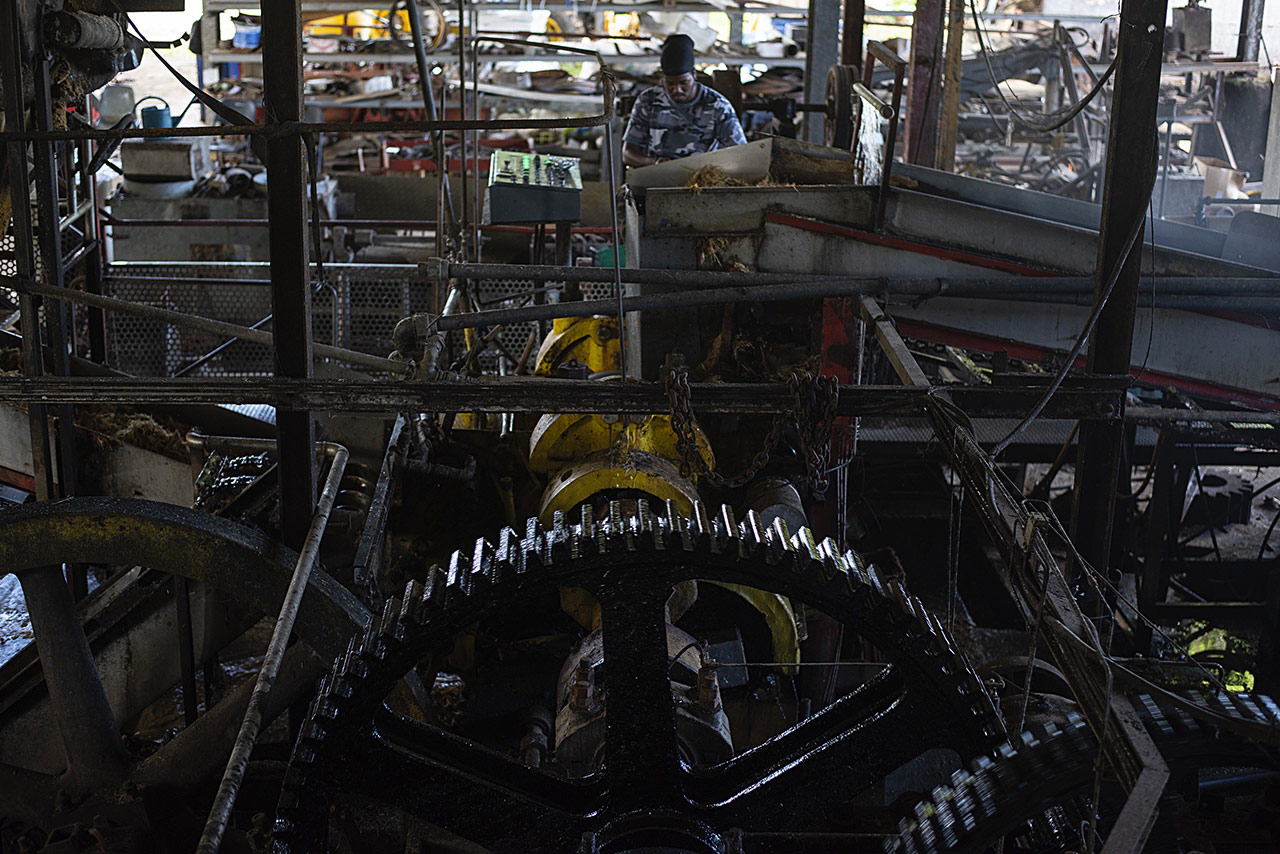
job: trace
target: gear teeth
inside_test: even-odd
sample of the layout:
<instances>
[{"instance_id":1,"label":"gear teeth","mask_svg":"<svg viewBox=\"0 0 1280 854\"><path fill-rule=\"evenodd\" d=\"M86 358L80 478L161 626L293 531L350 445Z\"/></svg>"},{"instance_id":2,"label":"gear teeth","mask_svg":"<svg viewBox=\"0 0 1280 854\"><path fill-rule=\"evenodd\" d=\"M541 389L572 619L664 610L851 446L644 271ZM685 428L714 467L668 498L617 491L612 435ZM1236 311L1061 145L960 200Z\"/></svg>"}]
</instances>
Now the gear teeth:
<instances>
[{"instance_id":1,"label":"gear teeth","mask_svg":"<svg viewBox=\"0 0 1280 854\"><path fill-rule=\"evenodd\" d=\"M469 597L472 589L471 564L471 558L459 549L451 556L446 585L446 608Z\"/></svg>"},{"instance_id":2,"label":"gear teeth","mask_svg":"<svg viewBox=\"0 0 1280 854\"><path fill-rule=\"evenodd\" d=\"M494 588L501 580L497 577L498 571L494 559L494 549L491 543L485 538L477 538L471 562L471 589L476 590L485 590Z\"/></svg>"},{"instance_id":3,"label":"gear teeth","mask_svg":"<svg viewBox=\"0 0 1280 854\"><path fill-rule=\"evenodd\" d=\"M822 557L811 529L807 527L803 527L794 534L791 541L796 554L795 570L801 572L820 571Z\"/></svg>"},{"instance_id":4,"label":"gear teeth","mask_svg":"<svg viewBox=\"0 0 1280 854\"><path fill-rule=\"evenodd\" d=\"M834 539L827 537L822 540L818 547L821 558L821 570L824 580L831 581L844 573L845 569L839 553L839 548Z\"/></svg>"},{"instance_id":5,"label":"gear teeth","mask_svg":"<svg viewBox=\"0 0 1280 854\"><path fill-rule=\"evenodd\" d=\"M741 552L741 544L736 549L732 548L735 541L739 541L738 532L738 526L733 509L726 504L720 507L717 529L718 537L722 543L723 550Z\"/></svg>"},{"instance_id":6,"label":"gear teeth","mask_svg":"<svg viewBox=\"0 0 1280 854\"><path fill-rule=\"evenodd\" d=\"M692 520L679 514L673 501L668 500L668 506L669 514L667 518L672 534L678 536L680 540L680 545L686 553L694 551L697 545L697 538L695 533L692 529Z\"/></svg>"},{"instance_id":7,"label":"gear teeth","mask_svg":"<svg viewBox=\"0 0 1280 854\"><path fill-rule=\"evenodd\" d=\"M547 549L546 562L550 567L568 561L577 556L580 545L580 540L572 535L567 523L564 512L559 510L554 512L552 528L546 535L548 545Z\"/></svg>"},{"instance_id":8,"label":"gear teeth","mask_svg":"<svg viewBox=\"0 0 1280 854\"><path fill-rule=\"evenodd\" d=\"M657 550L665 550L666 546L662 525L662 520L654 515L646 498L637 500L637 509L635 529L643 540L649 542ZM636 543L630 543L628 548L635 549Z\"/></svg>"},{"instance_id":9,"label":"gear teeth","mask_svg":"<svg viewBox=\"0 0 1280 854\"><path fill-rule=\"evenodd\" d=\"M933 792L935 809L932 819L938 836L946 847L956 847L960 841L958 830L961 823L955 812L953 803L954 797L954 792L949 786L937 786Z\"/></svg>"},{"instance_id":10,"label":"gear teeth","mask_svg":"<svg viewBox=\"0 0 1280 854\"><path fill-rule=\"evenodd\" d=\"M425 589L421 581L414 579L407 583L404 590L401 610L399 620L406 625L418 622L421 606L421 602Z\"/></svg>"},{"instance_id":11,"label":"gear teeth","mask_svg":"<svg viewBox=\"0 0 1280 854\"><path fill-rule=\"evenodd\" d=\"M1147 693L1137 697L1138 706L1141 716L1145 718L1144 723L1147 729L1155 736L1157 731L1166 738L1172 738L1174 734L1174 729L1153 697Z\"/></svg>"},{"instance_id":12,"label":"gear teeth","mask_svg":"<svg viewBox=\"0 0 1280 854\"><path fill-rule=\"evenodd\" d=\"M549 562L547 552L547 535L537 518L529 518L526 523L526 531L525 536L521 542L521 548L523 556L524 570L542 569L548 566Z\"/></svg>"},{"instance_id":13,"label":"gear teeth","mask_svg":"<svg viewBox=\"0 0 1280 854\"><path fill-rule=\"evenodd\" d=\"M448 574L440 566L434 565L428 571L423 593L420 600L421 604L419 609L418 622L422 623L439 613L444 609L447 599Z\"/></svg>"},{"instance_id":14,"label":"gear teeth","mask_svg":"<svg viewBox=\"0 0 1280 854\"><path fill-rule=\"evenodd\" d=\"M751 557L761 548L767 546L767 529L763 524L756 511L752 509L748 511L745 518L739 525L739 552L741 557Z\"/></svg>"},{"instance_id":15,"label":"gear teeth","mask_svg":"<svg viewBox=\"0 0 1280 854\"><path fill-rule=\"evenodd\" d=\"M495 583L499 583L524 573L523 552L519 538L511 527L503 527L498 535L494 553Z\"/></svg>"},{"instance_id":16,"label":"gear teeth","mask_svg":"<svg viewBox=\"0 0 1280 854\"><path fill-rule=\"evenodd\" d=\"M709 549L714 555L721 552L714 523L710 516L704 503L700 501L695 501L693 507L693 512L689 522L689 532L693 537L696 547L703 547Z\"/></svg>"},{"instance_id":17,"label":"gear teeth","mask_svg":"<svg viewBox=\"0 0 1280 854\"><path fill-rule=\"evenodd\" d=\"M769 548L767 560L771 565L781 564L792 550L791 539L786 523L782 518L778 517L774 519L768 530Z\"/></svg>"},{"instance_id":18,"label":"gear teeth","mask_svg":"<svg viewBox=\"0 0 1280 854\"><path fill-rule=\"evenodd\" d=\"M379 624L380 633L384 641L399 642L403 641L405 634L404 627L398 617L401 609L401 602L392 596L385 602Z\"/></svg>"},{"instance_id":19,"label":"gear teeth","mask_svg":"<svg viewBox=\"0 0 1280 854\"><path fill-rule=\"evenodd\" d=\"M572 555L575 559L582 556L585 546L593 541L597 540L598 526L596 521L594 508L589 503L584 505L580 508L579 521L580 536L574 538L572 546Z\"/></svg>"}]
</instances>

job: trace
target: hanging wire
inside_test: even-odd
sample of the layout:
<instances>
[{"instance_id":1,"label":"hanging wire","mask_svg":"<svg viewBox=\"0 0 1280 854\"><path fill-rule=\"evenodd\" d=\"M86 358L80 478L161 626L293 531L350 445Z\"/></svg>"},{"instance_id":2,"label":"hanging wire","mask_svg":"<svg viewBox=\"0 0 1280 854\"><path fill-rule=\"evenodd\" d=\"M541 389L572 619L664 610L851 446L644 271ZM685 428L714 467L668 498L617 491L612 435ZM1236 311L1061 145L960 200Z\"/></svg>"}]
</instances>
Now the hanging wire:
<instances>
[{"instance_id":1,"label":"hanging wire","mask_svg":"<svg viewBox=\"0 0 1280 854\"><path fill-rule=\"evenodd\" d=\"M999 85L991 59L985 31L976 4L976 0L968 0L977 31L980 51L989 74L994 89L1007 109L1011 120L1030 130L1043 133L1058 129L1073 121L1100 92L1115 71L1117 59L1113 60L1088 93L1070 108L1049 114L1055 121L1045 124L1033 121L1019 113Z\"/></svg>"},{"instance_id":2,"label":"hanging wire","mask_svg":"<svg viewBox=\"0 0 1280 854\"><path fill-rule=\"evenodd\" d=\"M1146 217L1145 213L1138 217L1107 278L1106 284L1097 300L1089 317L1050 386L1029 413L1020 421L1018 425L993 448L991 455L997 457L1006 449L1038 418L1063 382L1090 336L1112 294L1137 240L1144 233ZM1152 163L1151 180L1146 188L1148 200L1154 187L1155 175L1154 167L1158 146L1153 130L1151 153Z\"/></svg>"}]
</instances>

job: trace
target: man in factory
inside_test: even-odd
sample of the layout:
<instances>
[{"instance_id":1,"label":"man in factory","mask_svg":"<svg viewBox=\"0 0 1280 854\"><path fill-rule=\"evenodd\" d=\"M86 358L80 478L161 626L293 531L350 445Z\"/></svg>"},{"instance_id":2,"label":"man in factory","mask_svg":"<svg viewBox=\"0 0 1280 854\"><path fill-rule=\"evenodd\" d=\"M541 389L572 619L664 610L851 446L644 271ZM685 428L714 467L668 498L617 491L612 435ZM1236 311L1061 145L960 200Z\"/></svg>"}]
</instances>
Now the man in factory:
<instances>
[{"instance_id":1,"label":"man in factory","mask_svg":"<svg viewBox=\"0 0 1280 854\"><path fill-rule=\"evenodd\" d=\"M643 91L636 100L623 141L623 160L629 166L638 167L735 145L745 144L746 140L740 123L729 101L723 96L698 82L694 73L694 44L691 37L676 33L664 41L661 54L661 84Z\"/></svg>"}]
</instances>

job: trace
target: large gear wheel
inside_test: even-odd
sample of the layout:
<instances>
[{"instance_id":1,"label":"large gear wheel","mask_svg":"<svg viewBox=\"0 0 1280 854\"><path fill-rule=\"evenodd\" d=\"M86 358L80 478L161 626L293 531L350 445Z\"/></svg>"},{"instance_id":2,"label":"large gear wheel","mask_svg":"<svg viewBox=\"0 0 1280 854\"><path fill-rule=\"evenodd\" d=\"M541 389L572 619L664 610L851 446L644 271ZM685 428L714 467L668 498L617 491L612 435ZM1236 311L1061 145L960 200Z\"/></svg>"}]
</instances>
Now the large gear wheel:
<instances>
[{"instance_id":1,"label":"large gear wheel","mask_svg":"<svg viewBox=\"0 0 1280 854\"><path fill-rule=\"evenodd\" d=\"M724 832L792 832L819 827L856 794L931 747L951 747L966 756L989 749L1004 736L1002 726L983 687L934 616L916 599L852 553L841 555L831 540L818 543L806 528L791 535L782 522L765 528L753 512L739 523L726 506L713 519L701 504L687 520L669 507L655 515L642 500L630 516L614 501L604 522L586 512L578 524L567 524L560 513L549 531L531 519L523 536L508 528L492 543L481 539L471 554L456 552L448 569L435 568L425 583L413 582L348 649L322 684L294 751L277 815L274 846L279 854L325 851L330 803L344 792L392 806L496 851L576 851L585 838L612 852L667 844L674 850L715 850ZM451 733L394 714L383 702L390 688L416 663L447 647L455 635L480 619L526 605L534 597L565 587L585 587L601 605L607 688L603 769L577 781L531 768ZM746 585L789 596L836 618L869 640L892 663L881 674L790 729L718 766L689 768L679 760L663 608L673 586L693 579Z\"/></svg>"},{"instance_id":2,"label":"large gear wheel","mask_svg":"<svg viewBox=\"0 0 1280 854\"><path fill-rule=\"evenodd\" d=\"M34 733L31 740L61 737L67 765L63 774L50 774L8 764L0 765L0 824L9 819L35 829L58 828L85 810L124 816L138 834L135 848L120 844L111 851L154 850L155 841L137 828L143 811L130 811L126 803L161 801L177 792L190 792L217 778L230 751L243 708L232 700L220 703L149 756L142 759L125 751L116 726L90 726L81 709L100 710L94 697L106 698L94 654L62 577L61 564L140 565L141 592L161 592L168 573L201 582L230 596L250 613L280 609L298 556L256 529L192 509L138 499L83 497L11 507L0 513L0 569L19 574L30 607L37 592L48 602L41 624L32 606L32 623L43 666L44 684L25 688L30 696L47 692L53 708L51 733ZM279 708L286 704L292 691L304 695L323 665L371 615L355 597L319 568L313 570L295 628L302 642L288 654L271 701ZM10 709L5 724L27 733L43 719L31 723ZM38 697L27 696L19 709L33 705ZM102 723L115 724L107 707Z\"/></svg>"},{"instance_id":3,"label":"large gear wheel","mask_svg":"<svg viewBox=\"0 0 1280 854\"><path fill-rule=\"evenodd\" d=\"M980 757L966 770L956 771L949 785L939 786L901 822L899 835L885 843L885 854L978 854L1023 827L1029 836L1037 831L1032 824L1045 821L1047 810L1055 807L1070 814L1078 803L1087 806L1094 777L1098 743L1085 721L1075 714L1061 727L1049 722L1025 732L1015 744L1003 745L996 753ZM1149 695L1135 696L1135 710L1171 768L1180 770L1214 766L1276 768L1276 757L1257 743L1232 732L1231 721L1270 728L1280 725L1280 705L1263 695L1196 693L1185 698L1223 721L1225 725L1200 720L1166 698ZM1104 796L1100 819L1105 824L1108 818Z\"/></svg>"}]
</instances>

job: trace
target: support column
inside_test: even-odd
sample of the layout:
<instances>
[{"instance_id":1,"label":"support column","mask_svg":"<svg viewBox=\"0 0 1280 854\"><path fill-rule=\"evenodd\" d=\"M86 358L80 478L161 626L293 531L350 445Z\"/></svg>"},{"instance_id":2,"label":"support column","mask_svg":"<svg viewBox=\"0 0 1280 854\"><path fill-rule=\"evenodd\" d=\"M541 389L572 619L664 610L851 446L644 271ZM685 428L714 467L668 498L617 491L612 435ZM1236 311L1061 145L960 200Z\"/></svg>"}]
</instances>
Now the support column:
<instances>
[{"instance_id":1,"label":"support column","mask_svg":"<svg viewBox=\"0 0 1280 854\"><path fill-rule=\"evenodd\" d=\"M840 54L839 26L841 15L841 0L810 0L806 44L805 73L805 103L819 104L824 102L826 81L829 68L838 62ZM803 125L803 138L807 141L821 144L823 139L823 115L818 112L806 112Z\"/></svg>"},{"instance_id":2,"label":"support column","mask_svg":"<svg viewBox=\"0 0 1280 854\"><path fill-rule=\"evenodd\" d=\"M307 252L306 169L302 137L286 134L268 141L268 200L270 264L274 326L275 375L292 378L310 378L312 370L310 265ZM302 120L302 50L300 0L275 0L262 7L264 99L268 120L280 124ZM277 421L283 541L295 550L301 547L309 527L316 497L315 430L310 411L278 410Z\"/></svg>"},{"instance_id":3,"label":"support column","mask_svg":"<svg viewBox=\"0 0 1280 854\"><path fill-rule=\"evenodd\" d=\"M955 155L958 133L958 119L962 70L962 47L966 0L948 0L947 30L945 50L945 77L937 136L937 145L933 164L937 169L948 172L955 171Z\"/></svg>"},{"instance_id":4,"label":"support column","mask_svg":"<svg viewBox=\"0 0 1280 854\"><path fill-rule=\"evenodd\" d=\"M1280 198L1275 194L1280 193L1280 72L1272 72L1272 92L1268 125L1268 132L1264 158L1262 198ZM1280 216L1280 206L1263 206L1260 212L1274 216Z\"/></svg>"},{"instance_id":5,"label":"support column","mask_svg":"<svg viewBox=\"0 0 1280 854\"><path fill-rule=\"evenodd\" d=\"M917 0L912 24L909 88L904 141L904 161L932 167L936 150L938 119L942 101L941 84L942 58L945 6L944 0Z\"/></svg>"},{"instance_id":6,"label":"support column","mask_svg":"<svg viewBox=\"0 0 1280 854\"><path fill-rule=\"evenodd\" d=\"M119 784L127 763L127 756L79 617L59 567L47 567L22 573L20 579L44 675L68 762L67 784L76 796Z\"/></svg>"},{"instance_id":7,"label":"support column","mask_svg":"<svg viewBox=\"0 0 1280 854\"><path fill-rule=\"evenodd\" d=\"M1089 340L1087 368L1090 373L1120 374L1129 372L1141 263L1141 233L1124 261L1124 248L1136 229L1143 229L1156 169L1156 125L1162 49L1167 0L1123 0L1120 18L1129 25L1120 29L1110 124L1095 286L1095 301L1102 297L1110 271L1123 260L1118 280ZM1124 435L1124 423L1082 422L1073 511L1073 538L1083 557L1102 573L1108 568L1119 481L1129 479L1121 470Z\"/></svg>"},{"instance_id":8,"label":"support column","mask_svg":"<svg viewBox=\"0 0 1280 854\"><path fill-rule=\"evenodd\" d=\"M865 0L844 0L841 30L841 47L840 64L860 67L864 59L863 36L865 25L865 15L866 5Z\"/></svg>"},{"instance_id":9,"label":"support column","mask_svg":"<svg viewBox=\"0 0 1280 854\"><path fill-rule=\"evenodd\" d=\"M26 142L11 142L7 147L4 174L10 199L17 276L31 280L36 278L35 235L30 200L30 177ZM27 126L28 109L23 97L23 79L29 67L22 61L30 55L23 39L23 29L18 3L2 3L0 7L0 75L3 79L5 128L19 131ZM48 406L32 402L28 407L33 459L32 468L36 498L41 501L56 497L55 463L54 450L49 431ZM22 293L19 298L21 317L23 375L40 378L44 372L44 358L39 320L40 298Z\"/></svg>"},{"instance_id":10,"label":"support column","mask_svg":"<svg viewBox=\"0 0 1280 854\"><path fill-rule=\"evenodd\" d=\"M40 278L43 283L57 287L64 286L60 218L57 143L37 140L32 145L37 218L37 249L40 260ZM71 328L69 304L61 300L44 299L43 309L51 372L58 376L70 376ZM77 465L74 441L74 406L62 402L52 408L57 418L55 437L57 451L56 468L60 498L78 493ZM46 55L37 55L31 59L34 100L32 107L33 126L39 131L53 130L53 107L50 83L52 64ZM85 595L84 568L72 572L80 578L72 584L79 597Z\"/></svg>"},{"instance_id":11,"label":"support column","mask_svg":"<svg viewBox=\"0 0 1280 854\"><path fill-rule=\"evenodd\" d=\"M1240 25L1238 38L1237 59L1241 61L1250 62L1258 61L1262 31L1264 8L1264 0L1243 0L1242 4Z\"/></svg>"}]
</instances>

